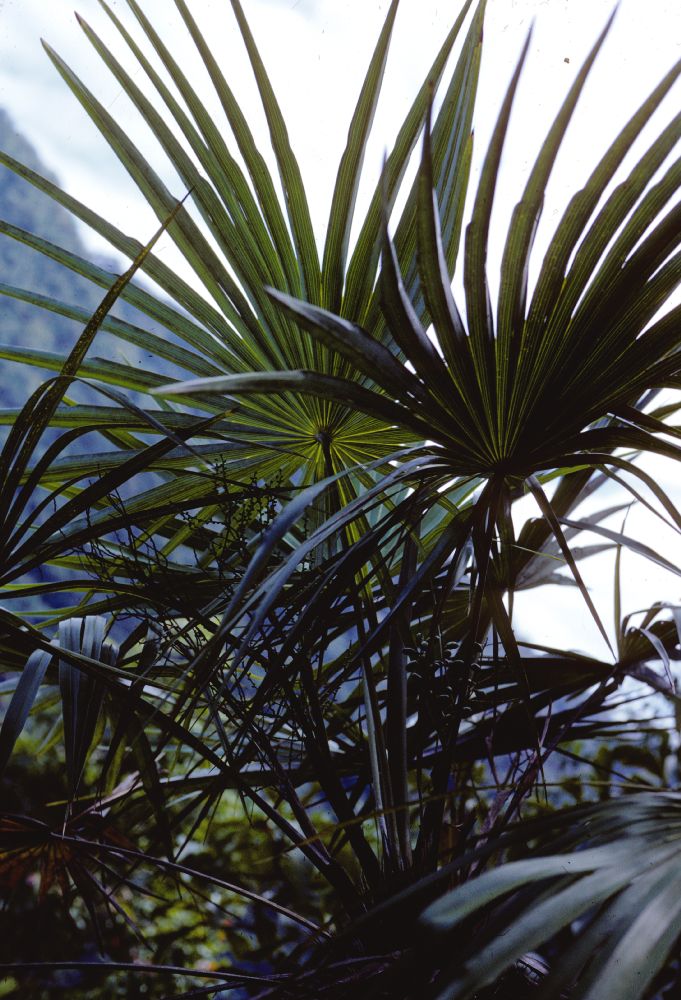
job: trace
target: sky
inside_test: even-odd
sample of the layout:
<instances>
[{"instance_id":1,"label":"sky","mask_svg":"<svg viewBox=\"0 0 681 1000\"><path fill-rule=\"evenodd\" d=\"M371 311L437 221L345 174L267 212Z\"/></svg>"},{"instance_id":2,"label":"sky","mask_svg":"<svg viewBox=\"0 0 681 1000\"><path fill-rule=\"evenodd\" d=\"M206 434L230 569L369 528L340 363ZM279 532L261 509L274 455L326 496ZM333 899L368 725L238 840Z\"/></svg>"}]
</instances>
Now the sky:
<instances>
[{"instance_id":1,"label":"sky","mask_svg":"<svg viewBox=\"0 0 681 1000\"><path fill-rule=\"evenodd\" d=\"M155 228L131 182L55 70L39 42L43 37L126 127L157 168L169 179L161 156L73 17L74 7L117 54L122 53L115 30L97 0L0 0L0 102L68 189L94 208L102 208L127 231L143 240ZM323 236L332 186L352 110L373 45L388 8L388 0L245 0L244 6L289 125L293 148L299 157L319 237ZM614 7L613 0L489 0L476 132L482 150L526 32L534 19L533 44L521 87L498 200L501 206L511 207L542 136L581 61ZM613 136L640 101L681 54L681 5L670 0L622 0L613 28L592 75L554 176L555 203L545 213L546 226L554 219L578 177L583 177L608 138ZM366 163L366 175L374 181L382 158L446 31L459 9L458 0L401 0L383 94ZM190 8L215 48L263 146L267 145L265 126L228 0L190 0ZM183 67L200 67L171 0L143 0L142 5L173 52L180 54ZM135 25L124 0L110 0L110 8L128 25Z\"/></svg>"},{"instance_id":2,"label":"sky","mask_svg":"<svg viewBox=\"0 0 681 1000\"><path fill-rule=\"evenodd\" d=\"M184 192L72 15L75 8L116 53L125 59L112 24L97 0L0 0L0 103L68 191L145 243L156 229L156 220L49 60L39 41L43 37L84 81L124 127L179 197ZM309 194L318 240L323 240L332 188L350 117L371 52L389 5L387 0L242 0L283 111ZM533 39L512 122L493 221L492 240L500 247L504 229L541 141L581 63L613 9L613 0L489 0L476 119L476 149L483 150L527 30L534 21ZM597 159L647 94L681 55L681 4L676 0L622 0L614 24L591 76L556 167L537 242L541 250L573 191L583 183ZM456 0L401 0L383 92L365 165L367 183L360 189L359 214L377 178L381 160L460 5ZM263 150L268 146L266 128L228 0L189 0L189 6L219 59ZM191 78L202 81L201 69L171 0L141 0L141 5ZM681 587L639 560L625 582L633 608L646 583L656 599L679 600ZM554 641L569 641L561 633L580 601L555 587L554 607L541 614ZM681 93L678 84L650 129L648 138L678 110ZM130 28L136 24L124 0L108 0L111 8ZM157 251L173 266L181 266L166 236ZM536 617L531 598L521 594L520 616ZM604 570L595 570L594 585L607 603ZM655 468L660 479L673 489L670 470ZM92 250L102 251L102 244L90 234L83 234ZM664 550L681 554L676 538L668 538ZM492 290L500 254L491 253ZM139 84L144 74L128 61ZM633 514L627 527L634 532Z\"/></svg>"}]
</instances>

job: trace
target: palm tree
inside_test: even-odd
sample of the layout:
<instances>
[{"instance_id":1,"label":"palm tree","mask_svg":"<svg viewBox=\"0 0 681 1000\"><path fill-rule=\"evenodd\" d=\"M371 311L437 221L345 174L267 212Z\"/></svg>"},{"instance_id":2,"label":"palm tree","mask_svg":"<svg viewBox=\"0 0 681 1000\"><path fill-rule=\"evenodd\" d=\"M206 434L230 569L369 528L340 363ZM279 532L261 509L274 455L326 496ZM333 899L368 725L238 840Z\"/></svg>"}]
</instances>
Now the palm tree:
<instances>
[{"instance_id":1,"label":"palm tree","mask_svg":"<svg viewBox=\"0 0 681 1000\"><path fill-rule=\"evenodd\" d=\"M45 487L58 512L13 552L5 593L17 595L20 574L43 561L80 570L81 605L64 613L57 638L5 612L6 646L23 669L0 731L0 764L6 764L40 687L58 679L69 773L67 822L36 829L8 820L3 850L9 871L24 870L28 840L48 857L58 842L64 875L85 899L115 908L111 888L139 865L196 878L205 876L176 859L176 852L228 797L267 822L333 890L316 922L277 898L274 905L301 929L294 960L266 985L270 996L341 996L350 983L366 996L473 996L523 953L550 939L584 908L611 840L628 859L645 841L621 841L614 820L591 854L557 890L581 901L560 917L563 895L539 897L552 919L537 929L535 888L562 871L560 854L470 877L515 850L536 828L511 825L557 748L604 734L624 676L656 681L645 660L669 661L677 630L653 609L638 633L622 626L611 662L554 650L533 658L515 635L512 592L554 580L556 559L566 563L607 643L609 637L581 576L572 540L585 529L600 536L583 554L627 546L678 572L660 553L602 523L621 507L579 518L578 504L613 480L681 528L675 504L634 461L634 452L679 458L669 407L650 411L656 390L679 387L678 306L657 319L679 280L679 163L659 173L680 137L681 115L661 130L616 189L609 183L681 72L681 61L667 74L612 143L556 227L533 289L527 280L534 235L555 158L610 22L585 60L537 156L506 236L498 302L489 299L486 263L493 196L527 42L502 104L461 241L470 173L473 117L485 5L465 3L399 133L351 252L349 246L359 176L397 9L392 2L357 103L334 191L324 252L319 256L302 181L280 111L240 4L231 2L260 90L283 190L284 204L221 68L183 0L175 3L209 75L245 167L240 167L185 74L135 0L127 2L165 75L161 74L111 8L102 5L168 111L164 116L106 46L82 20L84 33L144 118L190 192L198 218L168 190L108 111L48 46L52 61L137 183L202 285L202 294L106 220L2 153L1 161L94 227L161 287L164 298L32 236L2 223L0 229L112 290L71 358L40 358L60 373L39 427L72 428L30 468L37 444L28 410L16 418L14 436L29 435L6 491L18 490L23 503ZM600 900L618 910L617 932L603 939L602 969L588 965L579 989L604 991L641 887L636 856L618 879L604 879ZM98 326L158 357L156 371L84 358ZM660 926L652 959L630 996L642 996L678 936L674 917ZM169 330L169 338L106 315L117 295ZM111 405L60 405L76 372L95 383ZM420 168L397 222L392 209L425 119ZM103 432L109 449L87 458L60 455L72 436ZM434 123L430 102L468 17L468 28ZM645 883L649 904L660 906L674 845ZM512 504L527 489L543 515L515 531ZM581 974L586 948L578 941L557 979L553 995ZM470 916L518 887L481 937ZM269 896L213 875L214 886L272 909ZM11 288L8 292L54 312L78 316L77 309ZM104 826L92 833L92 812L77 805L86 793L100 801ZM512 941L490 962L494 939L521 913ZM536 834L537 840L575 821L557 813ZM462 266L465 310L450 290L456 266ZM139 496L119 496L140 472L150 477ZM118 649L111 643L124 614L134 621ZM140 826L142 847L122 843L121 830ZM496 793L469 807L481 779ZM639 798L646 816L668 800ZM505 782L496 771L505 759L513 763ZM247 984L239 968L224 979Z\"/></svg>"}]
</instances>

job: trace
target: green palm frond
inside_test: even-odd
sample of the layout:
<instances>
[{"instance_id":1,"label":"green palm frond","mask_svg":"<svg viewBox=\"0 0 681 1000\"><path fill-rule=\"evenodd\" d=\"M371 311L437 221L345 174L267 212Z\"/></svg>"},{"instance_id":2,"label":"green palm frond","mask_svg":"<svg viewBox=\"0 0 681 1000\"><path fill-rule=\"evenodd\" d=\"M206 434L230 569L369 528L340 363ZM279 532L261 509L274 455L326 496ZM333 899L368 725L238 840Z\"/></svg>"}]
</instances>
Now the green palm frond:
<instances>
[{"instance_id":1,"label":"green palm frond","mask_svg":"<svg viewBox=\"0 0 681 1000\"><path fill-rule=\"evenodd\" d=\"M681 906L679 902L679 853L681 849L681 802L674 792L640 793L555 816L550 821L559 853L545 854L547 843L540 853L498 866L438 899L422 915L423 924L439 937L441 947L455 949L458 954L439 975L433 994L442 1000L466 1000L495 980L516 960L554 938L561 931L567 931L551 971L538 995L549 1000L567 995L578 1000L637 1000L645 994L681 935ZM488 920L473 934L466 934L461 926L472 928L471 919L479 919L484 911ZM570 934L568 928L577 920L581 924L578 934ZM532 837L532 824L528 822L525 833Z\"/></svg>"},{"instance_id":2,"label":"green palm frond","mask_svg":"<svg viewBox=\"0 0 681 1000\"><path fill-rule=\"evenodd\" d=\"M325 247L319 256L298 162L290 146L284 120L241 5L235 0L231 4L258 86L283 191L283 201L228 81L184 0L175 2L181 19L205 67L243 161L243 167L230 152L221 126L214 121L178 62L137 2L128 3L142 41L154 52L155 63L109 4L102 3L113 27L145 75L150 90L165 108L163 113L83 18L78 19L87 39L128 96L191 195L168 231L204 292L199 293L152 254L142 268L172 302L133 286L121 296L175 335L169 340L151 331L111 319L107 331L164 360L165 370L176 378L310 368L333 377L357 377L341 355L312 338L300 338L293 323L266 295L269 284L355 318L373 315L374 333L384 339L376 286L380 247L381 185L377 185L364 221L356 218L355 205L365 151L379 95L398 3L390 6L353 114L332 197ZM341 397L322 401L293 391L275 399L267 395L240 401L240 423L248 428L242 440L260 461L262 478L303 476L304 483L387 454L404 441L383 418L374 419ZM470 151L471 120L477 85L484 1L473 14L434 132L435 182L444 198L449 224L449 252L453 263L470 160L459 155L464 146ZM139 150L87 86L48 45L51 60L161 219L177 201ZM473 2L465 1L400 129L386 164L385 189L389 203L394 203L419 134L428 100L442 79ZM70 210L124 254L136 254L136 243L106 220L3 153L0 161ZM84 372L119 387L146 394L160 384L154 373L121 363L91 363ZM1 230L100 284L109 280L104 271L4 222ZM401 265L415 276L416 195L414 187L398 223ZM20 289L4 288L4 292L49 310L79 318L72 307ZM2 348L0 356L50 367L59 360ZM286 427L288 454L273 455L267 444ZM361 230L355 249L349 248L350 229L359 221Z\"/></svg>"},{"instance_id":3,"label":"green palm frond","mask_svg":"<svg viewBox=\"0 0 681 1000\"><path fill-rule=\"evenodd\" d=\"M451 293L443 259L432 182L430 140L426 135L420 175L422 236L419 257L422 279L436 322L439 351L427 336L401 279L395 247L386 232L382 278L384 311L390 329L416 373L397 372L395 356L378 345L365 332L272 289L270 294L307 333L338 351L390 398L429 421L431 435L449 461L453 474L521 478L562 467L601 464L589 454L617 447L638 447L676 457L679 451L655 438L653 431L663 429L632 406L646 390L666 385L677 369L676 309L647 329L649 322L679 283L677 206L672 208L640 243L642 220L652 226L651 200L659 213L679 185L675 167L649 193L642 193L681 132L681 118L673 120L592 222L593 210L622 158L681 72L681 63L674 68L607 152L579 197L581 228L575 228L575 207L570 205L553 238L546 265L531 297L521 288L550 165L601 39L584 67L538 159L508 236L496 324L484 304L486 277L479 242L486 228L497 165L486 161L472 219L467 231L465 285L469 323L465 330ZM186 392L248 392L237 376L199 380L161 390L165 395ZM338 383L315 382L312 372L288 376L294 384L330 398L341 389ZM258 382L258 391L279 392L286 385L271 373ZM386 405L376 391L374 400L357 397L356 404L377 413ZM606 427L593 427L595 421L624 412L627 416ZM568 261L577 244L581 244L573 266L560 268L555 261ZM589 251L594 256L588 273L579 259ZM534 205L530 229L523 220L530 204ZM518 240L527 246L521 254L512 249ZM496 129L502 134L508 105ZM511 308L507 301L512 294L518 302ZM603 255L611 239L615 246Z\"/></svg>"},{"instance_id":4,"label":"green palm frond","mask_svg":"<svg viewBox=\"0 0 681 1000\"><path fill-rule=\"evenodd\" d=\"M476 477L488 483L480 498L476 547L483 564L487 558L485 537L498 527L501 537L512 537L508 511L509 493L523 483L533 492L606 642L607 638L539 477L576 469L625 471L649 487L678 530L681 520L673 504L645 472L616 450L647 452L679 460L681 450L665 436L665 424L643 412L639 404L651 391L673 385L679 370L678 306L655 320L681 279L679 208L673 201L681 182L678 162L657 181L656 173L681 137L681 115L664 127L623 180L610 194L607 185L681 72L681 62L670 71L608 148L583 188L573 198L553 235L534 290L528 289L527 278L535 233L553 164L587 78L610 26L609 21L581 68L543 144L511 220L502 261L499 298L495 308L489 297L486 264L492 203L516 87L527 52L526 44L506 95L484 162L464 243L463 281L466 301L465 316L454 301L443 223L451 204L439 212L433 134L427 121L417 186L416 260L420 285L416 292L389 232L385 205L380 289L382 313L394 345L378 343L369 330L271 288L269 296L323 348L335 350L354 371L356 380L314 369L202 378L154 390L163 397L207 393L247 400L253 392L277 395L292 388L329 403L343 393L362 412L429 440L429 450L451 477ZM420 295L435 326L432 339L425 324Z\"/></svg>"}]
</instances>

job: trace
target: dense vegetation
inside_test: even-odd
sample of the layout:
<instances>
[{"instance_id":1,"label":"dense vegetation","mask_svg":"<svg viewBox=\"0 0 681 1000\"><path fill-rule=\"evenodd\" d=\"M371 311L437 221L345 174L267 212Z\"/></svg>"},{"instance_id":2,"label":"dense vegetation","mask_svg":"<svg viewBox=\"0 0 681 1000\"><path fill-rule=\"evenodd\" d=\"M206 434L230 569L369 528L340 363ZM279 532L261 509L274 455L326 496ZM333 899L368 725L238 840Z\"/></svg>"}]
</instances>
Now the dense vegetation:
<instances>
[{"instance_id":1,"label":"dense vegetation","mask_svg":"<svg viewBox=\"0 0 681 1000\"><path fill-rule=\"evenodd\" d=\"M143 71L131 76L85 21L82 30L174 164L184 190L169 191L125 130L48 45L48 56L153 206L162 228L146 247L67 194L17 147L0 153L19 187L29 184L96 230L133 263L119 279L73 251L73 229L32 234L19 216L1 231L86 280L102 302L64 306L59 286L17 292L8 264L0 290L57 322L65 314L82 321L75 345L56 338L39 360L53 374L4 417L9 428L0 457L2 720L0 733L3 996L169 996L459 998L620 1000L675 995L681 981L681 797L676 788L679 702L671 667L679 647L679 611L659 596L634 618L621 607L621 573L627 551L680 573L650 539L631 537L622 523L633 501L679 532L681 513L638 457L679 460L674 398L657 395L680 387L679 308L668 302L681 276L681 160L669 162L681 132L681 114L657 129L641 154L628 154L681 73L677 63L614 139L559 221L532 287L527 276L547 182L607 26L579 72L536 158L506 234L497 302L488 291L487 252L493 197L525 48L507 90L466 217L485 3L465 2L406 117L351 246L357 189L398 3L391 4L356 107L333 195L324 248L317 248L302 179L274 93L238 0L231 3L262 97L283 195L282 199L221 66L183 0L174 0L225 116L215 121L136 0L126 0L138 36L102 4ZM611 653L603 660L525 641L514 627L514 594L556 582L576 588ZM614 556L615 628L608 628L582 577L581 560L606 550ZM195 274L190 282L154 255L155 239L166 230ZM133 360L91 356L103 333L141 352ZM650 688L673 719L648 719L633 684ZM419 171L399 213L393 208L415 150ZM520 524L518 500L533 497L538 515ZM451 286L459 268L466 301L456 303Z\"/></svg>"}]
</instances>

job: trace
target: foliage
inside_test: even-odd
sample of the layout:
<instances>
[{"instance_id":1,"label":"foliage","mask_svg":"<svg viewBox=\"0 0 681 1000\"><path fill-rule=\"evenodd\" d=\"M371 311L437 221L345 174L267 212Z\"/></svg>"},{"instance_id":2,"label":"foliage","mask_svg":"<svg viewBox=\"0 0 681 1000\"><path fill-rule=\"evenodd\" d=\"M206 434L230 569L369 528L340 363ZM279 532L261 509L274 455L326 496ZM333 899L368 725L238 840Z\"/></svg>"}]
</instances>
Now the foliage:
<instances>
[{"instance_id":1,"label":"foliage","mask_svg":"<svg viewBox=\"0 0 681 1000\"><path fill-rule=\"evenodd\" d=\"M525 48L504 99L466 219L484 2L464 4L405 120L351 249L357 191L397 7L391 4L357 103L332 198L325 246L318 253L300 171L279 108L239 1L231 3L262 97L283 199L214 53L182 0L175 5L208 73L240 157L136 1L127 0L144 47L106 3L101 4L148 79L148 94L85 22L80 27L166 152L189 196L173 195L97 97L48 46L54 65L135 180L194 275L190 282L132 238L5 152L1 162L103 235L134 262L121 279L14 224L1 230L107 291L67 357L42 352L38 362L57 373L16 413L0 458L3 600L23 602L61 591L81 596L59 613L34 607L1 613L5 679L0 761L11 806L0 817L0 877L9 890L9 916L55 912L59 893L79 932L69 955L62 938L4 968L39 994L58 990L57 973L107 974L112 997L143 976L150 995L196 996L223 991L262 997L518 997L540 977L544 996L644 997L657 976L676 982L677 913L678 803L653 752L660 734L621 721L632 680L663 693L678 711L671 666L679 641L677 609L652 604L637 624L620 607L622 551L628 549L678 575L678 567L643 541L609 526L633 499L679 531L681 516L672 500L636 459L642 453L679 460L674 402L652 408L658 390L679 388L679 307L668 308L680 275L679 162L665 166L681 132L681 115L662 128L615 188L610 184L681 72L675 65L614 140L556 227L533 288L527 284L534 237L553 163L609 24L586 59L537 156L506 236L498 301L491 303L486 264L493 197ZM555 582L577 587L613 655L603 660L522 642L513 625L513 594ZM16 789L17 759L43 726L43 747L64 763L52 793L26 800ZM577 563L601 551L615 552L615 635L612 642ZM146 352L155 361L148 368L86 356L100 328ZM420 166L398 214L394 205L422 131ZM58 317L76 313L57 300L3 288ZM580 771L560 772L558 760L593 763L600 803ZM116 299L136 307L147 328L108 315ZM517 500L532 494L541 514L518 527ZM455 267L462 268L465 311L451 293ZM96 403L67 396L78 381L99 395ZM29 575L47 566L63 574L38 584ZM640 954L629 947L642 905ZM161 288L158 294L133 280L138 269ZM543 947L552 975L527 952ZM643 766L616 786L612 775Z\"/></svg>"}]
</instances>

